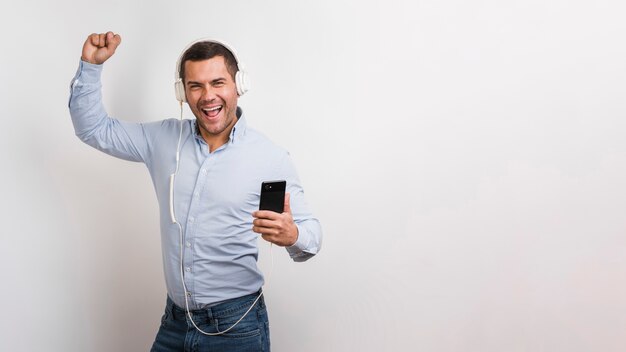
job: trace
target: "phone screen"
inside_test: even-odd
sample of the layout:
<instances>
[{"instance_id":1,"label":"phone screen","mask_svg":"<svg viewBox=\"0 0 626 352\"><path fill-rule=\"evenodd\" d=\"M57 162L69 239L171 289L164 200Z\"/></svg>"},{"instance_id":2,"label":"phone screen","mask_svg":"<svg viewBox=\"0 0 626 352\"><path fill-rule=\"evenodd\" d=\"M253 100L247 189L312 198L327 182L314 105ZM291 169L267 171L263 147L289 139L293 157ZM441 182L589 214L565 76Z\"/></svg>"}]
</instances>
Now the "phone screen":
<instances>
[{"instance_id":1,"label":"phone screen","mask_svg":"<svg viewBox=\"0 0 626 352\"><path fill-rule=\"evenodd\" d=\"M261 194L260 199L259 210L270 210L281 214L284 210L284 202L286 185L286 181L281 180L279 181L270 181L262 182L261 189Z\"/></svg>"}]
</instances>

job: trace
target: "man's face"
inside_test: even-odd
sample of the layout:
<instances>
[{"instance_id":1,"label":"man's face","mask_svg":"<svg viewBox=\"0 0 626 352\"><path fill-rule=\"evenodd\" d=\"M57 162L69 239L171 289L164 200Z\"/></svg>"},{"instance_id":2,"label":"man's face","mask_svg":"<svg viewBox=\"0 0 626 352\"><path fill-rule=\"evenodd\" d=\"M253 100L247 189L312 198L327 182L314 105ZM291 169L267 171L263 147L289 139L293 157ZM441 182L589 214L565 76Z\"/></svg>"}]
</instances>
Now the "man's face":
<instances>
[{"instance_id":1,"label":"man's face","mask_svg":"<svg viewBox=\"0 0 626 352\"><path fill-rule=\"evenodd\" d=\"M230 132L237 120L236 115L236 110L238 97L235 83L228 71L223 56L217 56L207 60L185 62L185 91L189 106L196 118L203 139L211 146L216 144L221 145L227 141Z\"/></svg>"}]
</instances>

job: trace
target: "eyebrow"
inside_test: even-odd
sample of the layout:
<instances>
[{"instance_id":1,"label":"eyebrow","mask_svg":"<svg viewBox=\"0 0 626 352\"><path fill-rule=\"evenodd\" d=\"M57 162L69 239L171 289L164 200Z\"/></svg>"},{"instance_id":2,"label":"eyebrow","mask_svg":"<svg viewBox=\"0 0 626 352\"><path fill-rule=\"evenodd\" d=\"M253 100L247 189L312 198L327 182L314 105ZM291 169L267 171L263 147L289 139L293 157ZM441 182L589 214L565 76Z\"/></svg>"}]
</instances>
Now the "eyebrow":
<instances>
[{"instance_id":1,"label":"eyebrow","mask_svg":"<svg viewBox=\"0 0 626 352\"><path fill-rule=\"evenodd\" d=\"M217 78L210 81L211 84L219 83L223 81L226 81L226 78L220 77L221 78ZM194 84L199 84L201 85L203 83L196 81L187 81L187 84L191 85Z\"/></svg>"}]
</instances>

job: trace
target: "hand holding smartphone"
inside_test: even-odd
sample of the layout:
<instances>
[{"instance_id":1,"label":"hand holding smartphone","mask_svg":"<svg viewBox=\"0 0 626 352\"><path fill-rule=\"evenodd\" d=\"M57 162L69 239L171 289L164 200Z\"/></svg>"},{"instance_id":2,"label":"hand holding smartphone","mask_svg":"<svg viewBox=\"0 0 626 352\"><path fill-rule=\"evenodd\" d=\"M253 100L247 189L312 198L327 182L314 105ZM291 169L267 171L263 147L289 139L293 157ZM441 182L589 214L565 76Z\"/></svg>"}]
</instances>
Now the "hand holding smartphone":
<instances>
[{"instance_id":1,"label":"hand holding smartphone","mask_svg":"<svg viewBox=\"0 0 626 352\"><path fill-rule=\"evenodd\" d=\"M253 213L254 218L252 231L261 234L263 239L274 244L285 247L294 245L297 241L298 237L298 228L293 219L290 208L289 203L286 198L286 181L283 180L279 181L268 181L262 183L261 188L259 211Z\"/></svg>"}]
</instances>

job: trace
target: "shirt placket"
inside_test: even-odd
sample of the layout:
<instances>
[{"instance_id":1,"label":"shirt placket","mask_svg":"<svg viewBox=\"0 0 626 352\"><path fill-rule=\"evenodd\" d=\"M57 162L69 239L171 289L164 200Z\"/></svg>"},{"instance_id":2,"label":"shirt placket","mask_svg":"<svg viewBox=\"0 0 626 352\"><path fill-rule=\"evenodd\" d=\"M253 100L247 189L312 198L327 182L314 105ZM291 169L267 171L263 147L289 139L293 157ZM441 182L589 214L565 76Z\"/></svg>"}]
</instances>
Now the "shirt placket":
<instances>
[{"instance_id":1,"label":"shirt placket","mask_svg":"<svg viewBox=\"0 0 626 352\"><path fill-rule=\"evenodd\" d=\"M196 298L195 291L195 284L197 268L193 265L197 250L195 241L200 227L198 225L198 217L206 207L205 203L207 199L206 193L208 188L207 183L210 168L214 161L214 158L210 153L199 168L194 187L186 224L187 229L184 244L183 271L185 282L187 289L188 298L195 309L199 309L199 303Z\"/></svg>"}]
</instances>

